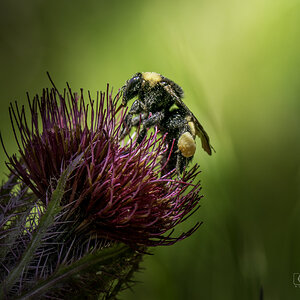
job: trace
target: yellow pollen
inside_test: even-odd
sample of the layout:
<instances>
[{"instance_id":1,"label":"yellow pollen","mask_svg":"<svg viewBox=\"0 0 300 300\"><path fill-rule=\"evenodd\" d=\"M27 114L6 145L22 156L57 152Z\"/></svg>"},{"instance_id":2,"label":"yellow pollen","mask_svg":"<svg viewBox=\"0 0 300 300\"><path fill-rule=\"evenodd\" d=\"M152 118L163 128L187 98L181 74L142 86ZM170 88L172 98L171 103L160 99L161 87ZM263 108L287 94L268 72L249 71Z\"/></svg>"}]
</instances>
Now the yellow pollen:
<instances>
[{"instance_id":1,"label":"yellow pollen","mask_svg":"<svg viewBox=\"0 0 300 300\"><path fill-rule=\"evenodd\" d=\"M196 150L196 146L195 141L193 137L189 132L185 132L185 133L181 135L178 141L178 148L183 156L187 158L193 156Z\"/></svg>"},{"instance_id":2,"label":"yellow pollen","mask_svg":"<svg viewBox=\"0 0 300 300\"><path fill-rule=\"evenodd\" d=\"M191 121L189 122L188 123L188 124L190 128L191 132L194 138L196 134L196 132L195 123Z\"/></svg>"}]
</instances>

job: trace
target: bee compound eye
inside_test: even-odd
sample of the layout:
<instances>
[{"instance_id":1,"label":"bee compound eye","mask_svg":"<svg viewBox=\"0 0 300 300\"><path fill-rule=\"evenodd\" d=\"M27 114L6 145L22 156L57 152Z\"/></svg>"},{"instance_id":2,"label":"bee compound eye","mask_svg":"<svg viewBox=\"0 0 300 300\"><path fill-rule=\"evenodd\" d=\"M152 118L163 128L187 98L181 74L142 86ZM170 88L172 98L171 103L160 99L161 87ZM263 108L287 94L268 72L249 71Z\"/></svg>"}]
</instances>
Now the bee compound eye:
<instances>
[{"instance_id":1,"label":"bee compound eye","mask_svg":"<svg viewBox=\"0 0 300 300\"><path fill-rule=\"evenodd\" d=\"M183 156L187 158L193 156L196 150L196 145L195 141L193 137L189 132L184 132L180 137L178 141L178 148Z\"/></svg>"}]
</instances>

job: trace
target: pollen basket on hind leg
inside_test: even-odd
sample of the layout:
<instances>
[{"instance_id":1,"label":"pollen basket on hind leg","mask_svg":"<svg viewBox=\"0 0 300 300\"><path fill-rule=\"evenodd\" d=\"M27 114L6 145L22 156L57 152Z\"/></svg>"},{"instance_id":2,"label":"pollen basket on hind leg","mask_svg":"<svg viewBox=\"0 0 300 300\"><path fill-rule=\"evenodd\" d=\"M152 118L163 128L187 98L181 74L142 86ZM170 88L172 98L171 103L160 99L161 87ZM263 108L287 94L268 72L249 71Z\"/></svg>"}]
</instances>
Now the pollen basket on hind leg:
<instances>
[{"instance_id":1,"label":"pollen basket on hind leg","mask_svg":"<svg viewBox=\"0 0 300 300\"><path fill-rule=\"evenodd\" d=\"M178 148L183 156L187 158L190 157L192 157L195 153L196 149L196 145L195 141L193 137L189 132L184 132L180 137L178 141Z\"/></svg>"}]
</instances>

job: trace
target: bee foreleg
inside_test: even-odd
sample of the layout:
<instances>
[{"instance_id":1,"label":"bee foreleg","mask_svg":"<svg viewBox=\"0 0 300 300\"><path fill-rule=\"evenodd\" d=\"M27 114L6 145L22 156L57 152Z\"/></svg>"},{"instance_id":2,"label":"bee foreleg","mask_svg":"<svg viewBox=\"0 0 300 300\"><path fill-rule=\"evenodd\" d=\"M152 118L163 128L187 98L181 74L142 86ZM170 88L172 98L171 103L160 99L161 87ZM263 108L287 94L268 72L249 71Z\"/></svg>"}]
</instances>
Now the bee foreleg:
<instances>
[{"instance_id":1,"label":"bee foreleg","mask_svg":"<svg viewBox=\"0 0 300 300\"><path fill-rule=\"evenodd\" d=\"M121 141L130 131L133 125L134 127L136 122L136 121L135 117L133 120L133 115L141 113L144 111L145 111L145 105L138 99L135 101L134 101L129 111L125 117L123 121L122 128L120 135L120 136Z\"/></svg>"}]
</instances>

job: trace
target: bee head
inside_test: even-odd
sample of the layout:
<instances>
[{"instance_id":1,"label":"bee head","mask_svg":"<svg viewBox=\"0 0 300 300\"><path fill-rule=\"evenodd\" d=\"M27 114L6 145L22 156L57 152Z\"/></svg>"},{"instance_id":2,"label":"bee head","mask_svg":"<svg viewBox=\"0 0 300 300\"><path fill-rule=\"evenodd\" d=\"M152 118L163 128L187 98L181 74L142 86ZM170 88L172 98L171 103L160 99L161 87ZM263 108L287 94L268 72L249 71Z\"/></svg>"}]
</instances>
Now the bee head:
<instances>
[{"instance_id":1,"label":"bee head","mask_svg":"<svg viewBox=\"0 0 300 300\"><path fill-rule=\"evenodd\" d=\"M138 93L140 90L142 86L142 80L143 82L142 73L136 73L131 79L127 80L126 84L123 86L122 91L123 89L122 105L125 106L126 106L128 101L138 95Z\"/></svg>"}]
</instances>

